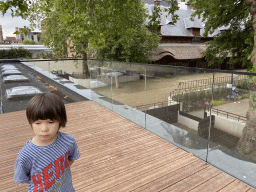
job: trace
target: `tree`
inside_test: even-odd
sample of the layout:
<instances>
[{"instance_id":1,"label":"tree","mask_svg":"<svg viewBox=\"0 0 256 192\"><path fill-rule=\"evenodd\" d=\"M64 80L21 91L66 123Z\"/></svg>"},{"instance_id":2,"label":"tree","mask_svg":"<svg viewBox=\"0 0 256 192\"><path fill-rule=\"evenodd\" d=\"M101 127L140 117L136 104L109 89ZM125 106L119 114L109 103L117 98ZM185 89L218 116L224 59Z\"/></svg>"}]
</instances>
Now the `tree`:
<instances>
[{"instance_id":1,"label":"tree","mask_svg":"<svg viewBox=\"0 0 256 192\"><path fill-rule=\"evenodd\" d=\"M148 30L144 24L146 17L146 10L144 7L144 3L139 0L132 0L128 1L114 1L110 4L105 4L101 5L98 8L101 13L96 15L95 18L96 22L100 23L99 25L95 25L95 31L102 32L105 39L105 44L99 48L96 56L101 59L107 59L119 61L134 62L142 63L147 61L150 56L151 56L153 51L157 49L159 40L159 38L156 33L149 33Z\"/></svg>"},{"instance_id":2,"label":"tree","mask_svg":"<svg viewBox=\"0 0 256 192\"><path fill-rule=\"evenodd\" d=\"M202 16L202 21L205 22L205 30L203 36L206 37L210 34L212 34L216 29L224 26L228 29L214 37L214 40L208 42L205 44L209 45L203 55L205 56L207 61L209 65L213 65L215 63L222 63L227 57L229 53L231 56L228 62L230 64L234 64L241 61L242 66L251 69L255 62L251 62L253 46L254 30L252 24L253 17L250 17L250 8L245 0L239 0L235 1L231 0L216 1L198 0L189 0L187 4L195 8L195 12L191 15L193 19L193 17L197 15L200 19Z\"/></svg>"},{"instance_id":3,"label":"tree","mask_svg":"<svg viewBox=\"0 0 256 192\"><path fill-rule=\"evenodd\" d=\"M107 58L122 61L143 62L152 54L154 49L156 49L159 38L153 33L148 33L143 23L147 15L141 0L124 0L120 1L112 0L107 1L99 0L43 0L25 1L21 0L11 1L7 0L6 2L0 2L0 9L4 15L8 9L12 9L13 16L21 16L30 20L34 27L36 21L44 20L43 26L44 32L41 38L41 42L48 47L52 47L54 52L61 57L65 57L67 48L70 47L71 51L74 52L74 56L82 56L86 60L89 48L92 48L98 52L97 56L103 59ZM165 0L172 6L167 11L173 15L173 23L177 20L178 16L173 13L178 9L178 4L176 0ZM84 71L88 75L88 68L86 63L84 63Z\"/></svg>"},{"instance_id":4,"label":"tree","mask_svg":"<svg viewBox=\"0 0 256 192\"><path fill-rule=\"evenodd\" d=\"M198 15L206 24L204 36L212 32L219 27L227 26L228 30L218 35L214 40L207 43L209 46L204 54L205 54L206 58L210 63L216 62L222 62L227 56L228 52L230 52L232 56L230 62L233 63L240 61L247 67L248 71L256 73L256 43L255 39L256 35L256 19L255 15L256 11L256 0L239 0L235 1L231 0L214 1L202 0L189 0L188 4L196 9L192 16ZM249 76L248 87L251 92L250 97L249 108L246 115L247 119L245 127L243 129L243 134L238 143L237 149L240 153L255 157L256 153L256 146L255 142L256 138L256 87L256 78L253 76Z\"/></svg>"}]
</instances>

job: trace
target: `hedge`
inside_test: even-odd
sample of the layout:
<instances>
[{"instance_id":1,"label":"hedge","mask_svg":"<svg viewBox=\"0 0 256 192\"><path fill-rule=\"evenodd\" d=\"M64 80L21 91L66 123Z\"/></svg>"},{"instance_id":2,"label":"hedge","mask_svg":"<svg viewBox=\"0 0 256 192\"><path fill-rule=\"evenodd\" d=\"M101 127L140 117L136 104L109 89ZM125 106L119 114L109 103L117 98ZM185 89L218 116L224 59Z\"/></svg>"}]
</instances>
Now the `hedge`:
<instances>
[{"instance_id":1,"label":"hedge","mask_svg":"<svg viewBox=\"0 0 256 192\"><path fill-rule=\"evenodd\" d=\"M14 48L16 49L13 48L5 50L0 50L0 59L10 59L25 58L32 58L32 53L30 51L25 49L21 47L17 48L19 49Z\"/></svg>"}]
</instances>

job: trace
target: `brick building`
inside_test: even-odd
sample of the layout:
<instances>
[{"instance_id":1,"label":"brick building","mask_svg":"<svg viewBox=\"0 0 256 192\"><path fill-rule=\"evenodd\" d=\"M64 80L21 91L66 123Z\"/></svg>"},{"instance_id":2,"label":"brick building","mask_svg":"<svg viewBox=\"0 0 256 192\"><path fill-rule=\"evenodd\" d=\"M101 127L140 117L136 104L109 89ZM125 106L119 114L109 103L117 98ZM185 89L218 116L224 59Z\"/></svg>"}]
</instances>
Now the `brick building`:
<instances>
[{"instance_id":1,"label":"brick building","mask_svg":"<svg viewBox=\"0 0 256 192\"><path fill-rule=\"evenodd\" d=\"M2 25L0 25L0 43L3 43L3 38Z\"/></svg>"},{"instance_id":2,"label":"brick building","mask_svg":"<svg viewBox=\"0 0 256 192\"><path fill-rule=\"evenodd\" d=\"M164 8L168 8L168 4L164 1L158 0L141 0L146 3L145 6L151 16L154 6L160 6L162 13L160 20L159 31L159 35L161 38L158 50L156 56L151 58L154 64L163 64L180 65L192 67L208 67L207 63L202 55L202 51L203 53L207 47L204 43L210 40L213 40L214 36L218 34L227 29L227 27L222 27L215 30L213 34L209 34L208 37L203 37L204 29L205 25L201 20L196 17L191 20L190 18L191 14L195 12L194 8L186 5L187 0L184 2L178 1L180 9L174 13L179 16L179 20L175 23L172 22L172 18L169 14L164 11ZM220 66L221 69L226 69L230 67L224 63L223 66ZM146 27L150 19L147 18L145 23Z\"/></svg>"}]
</instances>

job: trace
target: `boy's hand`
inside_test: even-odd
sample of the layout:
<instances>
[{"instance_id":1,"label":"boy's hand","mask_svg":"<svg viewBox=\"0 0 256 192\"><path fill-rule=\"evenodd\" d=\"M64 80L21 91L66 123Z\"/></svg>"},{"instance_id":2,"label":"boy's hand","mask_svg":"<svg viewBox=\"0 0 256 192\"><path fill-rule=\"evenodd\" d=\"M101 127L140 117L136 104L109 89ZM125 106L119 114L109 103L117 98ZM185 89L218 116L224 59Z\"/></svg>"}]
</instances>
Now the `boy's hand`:
<instances>
[{"instance_id":1,"label":"boy's hand","mask_svg":"<svg viewBox=\"0 0 256 192\"><path fill-rule=\"evenodd\" d=\"M69 162L70 167L73 163L75 161L73 160L68 160Z\"/></svg>"}]
</instances>

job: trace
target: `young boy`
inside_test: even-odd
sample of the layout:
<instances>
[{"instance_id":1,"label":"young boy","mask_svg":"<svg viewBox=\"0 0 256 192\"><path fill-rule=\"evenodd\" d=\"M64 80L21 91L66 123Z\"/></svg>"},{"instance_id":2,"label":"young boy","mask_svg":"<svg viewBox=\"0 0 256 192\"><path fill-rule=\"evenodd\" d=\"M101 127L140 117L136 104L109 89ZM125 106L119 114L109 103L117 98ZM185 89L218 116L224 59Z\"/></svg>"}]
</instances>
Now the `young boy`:
<instances>
[{"instance_id":1,"label":"young boy","mask_svg":"<svg viewBox=\"0 0 256 192\"><path fill-rule=\"evenodd\" d=\"M78 147L74 138L70 135L65 133L59 132L60 127L65 127L67 120L65 107L63 101L56 95L52 93L43 93L33 97L29 102L27 106L26 113L28 121L34 133L34 137L25 144L19 152L17 156L15 167L14 181L20 184L23 183L28 183L28 191L31 192L73 192L75 191L72 184L72 180L70 168L71 164L80 157L80 152L78 151Z\"/></svg>"}]
</instances>

